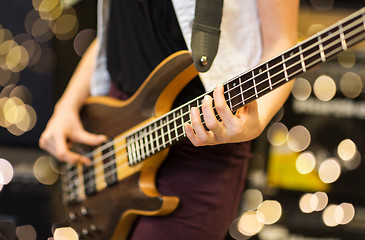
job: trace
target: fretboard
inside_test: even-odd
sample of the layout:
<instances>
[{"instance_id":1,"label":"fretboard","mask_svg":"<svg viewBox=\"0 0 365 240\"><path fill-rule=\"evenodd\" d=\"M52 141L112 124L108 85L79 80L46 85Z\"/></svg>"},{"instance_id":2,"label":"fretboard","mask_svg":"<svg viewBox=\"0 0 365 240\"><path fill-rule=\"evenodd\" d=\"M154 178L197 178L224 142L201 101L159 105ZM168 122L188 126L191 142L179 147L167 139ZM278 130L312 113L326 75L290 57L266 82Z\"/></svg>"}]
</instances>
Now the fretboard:
<instances>
[{"instance_id":1,"label":"fretboard","mask_svg":"<svg viewBox=\"0 0 365 240\"><path fill-rule=\"evenodd\" d=\"M228 105L233 112L251 102L276 89L312 67L324 62L331 57L347 49L353 45L365 39L365 7L333 25L300 43L280 55L275 57L240 75L224 83L224 94ZM127 138L127 148L129 164L134 165L154 154L178 142L186 137L185 131L183 125L190 122L189 112L192 107L197 107L201 111L202 98L206 95L212 95L212 90L177 108L172 110L149 124L138 129L132 133ZM204 121L202 117L203 125Z\"/></svg>"}]
</instances>

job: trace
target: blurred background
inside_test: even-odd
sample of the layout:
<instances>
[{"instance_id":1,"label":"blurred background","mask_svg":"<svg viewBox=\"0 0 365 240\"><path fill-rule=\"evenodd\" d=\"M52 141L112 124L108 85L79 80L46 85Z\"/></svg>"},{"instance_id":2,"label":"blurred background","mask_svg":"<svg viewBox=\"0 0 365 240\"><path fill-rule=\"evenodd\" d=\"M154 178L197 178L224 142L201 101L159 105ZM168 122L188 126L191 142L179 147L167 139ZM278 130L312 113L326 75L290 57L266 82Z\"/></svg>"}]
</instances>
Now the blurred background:
<instances>
[{"instance_id":1,"label":"blurred background","mask_svg":"<svg viewBox=\"0 0 365 240\"><path fill-rule=\"evenodd\" d=\"M251 162L246 188L236 220L232 222L228 239L293 240L301 239L320 240L365 239L365 162L365 42L362 42L297 78L292 94L286 104L261 136L254 141L254 152ZM38 140L53 110L54 105L62 93L80 58L96 34L96 0L14 0L10 1L0 0L0 233L13 240L16 234L19 239L46 239L52 236L51 225L58 220L61 209L59 195L59 174L51 157L38 148ZM298 41L303 40L357 10L365 6L365 0L301 0Z\"/></svg>"}]
</instances>

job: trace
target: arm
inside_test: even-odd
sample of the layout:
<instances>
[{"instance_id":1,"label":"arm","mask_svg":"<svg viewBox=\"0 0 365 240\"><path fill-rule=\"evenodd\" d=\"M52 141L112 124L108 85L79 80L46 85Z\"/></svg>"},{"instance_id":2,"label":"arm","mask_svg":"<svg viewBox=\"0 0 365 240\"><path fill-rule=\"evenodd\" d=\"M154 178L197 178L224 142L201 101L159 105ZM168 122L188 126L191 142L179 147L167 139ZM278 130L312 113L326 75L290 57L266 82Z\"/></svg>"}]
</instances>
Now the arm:
<instances>
[{"instance_id":1,"label":"arm","mask_svg":"<svg viewBox=\"0 0 365 240\"><path fill-rule=\"evenodd\" d=\"M206 125L210 131L206 131L201 123L199 110L194 107L191 111L191 125L185 123L186 135L195 146L212 145L226 143L247 141L258 137L272 118L285 102L290 92L293 83L289 83L280 87L274 91L258 99L239 109L235 115L232 114L224 98L223 91L223 87L220 83L214 91L213 96L216 109L222 121L218 121L215 116L212 106L212 99L207 95L203 101L202 106L203 115ZM292 46L296 42L297 28L297 19L299 0L257 0L258 9L261 23L261 27L263 48L262 61L266 60L275 55Z\"/></svg>"},{"instance_id":2,"label":"arm","mask_svg":"<svg viewBox=\"0 0 365 240\"><path fill-rule=\"evenodd\" d=\"M55 107L53 114L40 138L39 143L41 148L49 152L61 161L72 162L80 161L88 164L90 160L80 155L69 150L68 141L77 142L92 145L97 145L104 141L106 137L101 135L97 135L89 133L84 130L79 116L79 112L89 94L90 84L90 80L96 57L97 49L97 40L94 40L82 58L71 79L65 91Z\"/></svg>"}]
</instances>

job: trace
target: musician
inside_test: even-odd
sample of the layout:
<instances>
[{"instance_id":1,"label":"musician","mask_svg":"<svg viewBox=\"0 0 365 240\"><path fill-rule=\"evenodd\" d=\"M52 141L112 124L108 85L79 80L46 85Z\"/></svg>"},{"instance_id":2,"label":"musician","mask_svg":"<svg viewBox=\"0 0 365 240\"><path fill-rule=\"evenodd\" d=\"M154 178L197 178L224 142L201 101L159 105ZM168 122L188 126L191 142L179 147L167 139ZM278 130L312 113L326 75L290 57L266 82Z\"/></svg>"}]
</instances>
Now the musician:
<instances>
[{"instance_id":1,"label":"musician","mask_svg":"<svg viewBox=\"0 0 365 240\"><path fill-rule=\"evenodd\" d=\"M214 88L214 103L221 120L217 121L212 108L212 98L208 97L204 98L202 109L208 132L201 124L198 109L191 109L191 124L185 124L187 139L172 147L157 175L157 186L161 194L178 196L180 200L179 206L172 214L161 217L139 217L130 238L134 240L151 239L175 239L220 240L224 239L230 223L235 217L244 183L250 151L250 141L260 135L271 119L284 103L291 90L291 83L287 84L239 109L236 114L231 113L225 101L221 83L294 45L296 41L297 27L298 0L224 0L220 41L217 55L210 70L191 81L176 99L175 107ZM90 46L77 67L63 95L55 106L54 112L39 141L40 147L52 154L61 161L90 163L89 159L69 150L69 141L92 145L97 145L106 140L106 136L93 134L85 131L80 120L79 111L89 95L108 95L122 99L126 99L136 92L151 71L165 58L176 51L190 48L191 25L194 15L194 0L99 0L99 14L98 37Z\"/></svg>"}]
</instances>

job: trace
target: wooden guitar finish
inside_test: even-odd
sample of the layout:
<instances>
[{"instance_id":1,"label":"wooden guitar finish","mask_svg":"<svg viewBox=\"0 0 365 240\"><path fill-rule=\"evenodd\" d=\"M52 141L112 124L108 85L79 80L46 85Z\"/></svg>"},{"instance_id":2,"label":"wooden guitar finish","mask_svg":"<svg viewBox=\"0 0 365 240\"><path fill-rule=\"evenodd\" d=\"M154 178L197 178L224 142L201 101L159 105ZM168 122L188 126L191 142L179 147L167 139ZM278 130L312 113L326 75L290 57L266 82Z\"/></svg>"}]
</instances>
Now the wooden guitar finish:
<instances>
[{"instance_id":1,"label":"wooden guitar finish","mask_svg":"<svg viewBox=\"0 0 365 240\"><path fill-rule=\"evenodd\" d=\"M77 151L90 157L93 162L91 166L77 165L67 165L62 180L63 198L68 207L69 223L83 239L108 240L127 239L135 219L138 215L153 216L170 214L177 207L179 200L176 196L162 196L155 187L155 179L157 171L167 154L169 147L186 137L183 124L190 121L189 112L192 107L200 108L205 95L212 95L212 90L171 111L173 101L190 80L197 75L191 55L188 51L181 51L172 55L158 65L135 94L128 101L121 101L107 97L93 97L88 99L81 113L85 128L90 132L104 134L111 138L105 144L93 149L81 148ZM223 84L225 99L232 112L281 86L300 74L345 50L349 47L365 39L365 7L344 19L273 58Z\"/></svg>"},{"instance_id":2,"label":"wooden guitar finish","mask_svg":"<svg viewBox=\"0 0 365 240\"><path fill-rule=\"evenodd\" d=\"M158 168L167 154L168 148L141 162L137 167L124 166L118 172L118 178L125 178L107 187L103 185L102 190L83 198L81 203L76 202L68 205L70 224L84 239L126 239L132 224L137 215L165 215L171 213L177 206L179 201L177 197L161 196L155 188L155 176ZM85 128L90 132L104 134L112 138L117 136L121 133L125 134L131 131L143 122L149 122L170 110L172 104L175 98L181 90L197 73L193 65L191 54L187 51L182 51L172 55L159 65L133 97L126 101L121 101L107 97L95 97L89 98L81 113ZM128 162L125 156L123 162Z\"/></svg>"}]
</instances>

